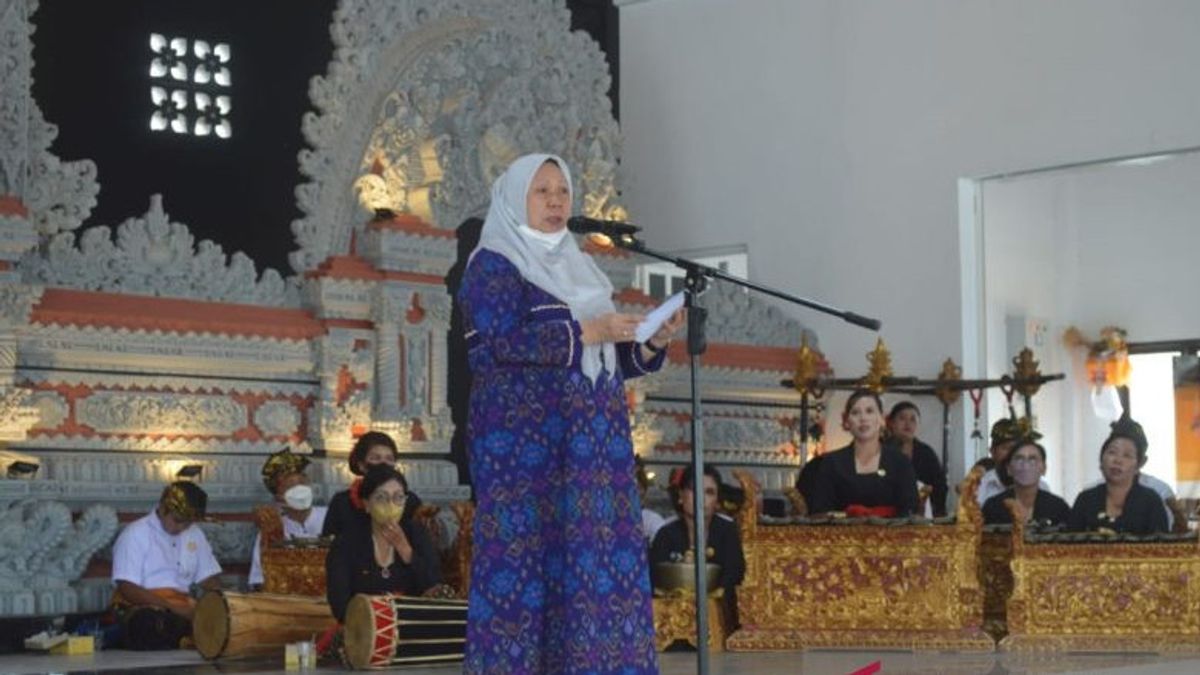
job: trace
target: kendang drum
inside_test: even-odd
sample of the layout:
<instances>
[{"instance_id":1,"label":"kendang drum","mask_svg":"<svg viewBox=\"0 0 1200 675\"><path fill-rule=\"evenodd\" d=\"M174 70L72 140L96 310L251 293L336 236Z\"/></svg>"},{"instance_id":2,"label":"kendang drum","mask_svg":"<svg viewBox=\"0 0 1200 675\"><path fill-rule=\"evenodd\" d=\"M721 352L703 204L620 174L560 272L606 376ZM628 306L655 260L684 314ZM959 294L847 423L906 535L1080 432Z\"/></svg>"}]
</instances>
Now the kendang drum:
<instances>
[{"instance_id":1,"label":"kendang drum","mask_svg":"<svg viewBox=\"0 0 1200 675\"><path fill-rule=\"evenodd\" d=\"M467 602L462 600L422 598L398 595L359 595L353 597L347 607L344 624L344 645L347 661L356 669L379 668L397 665L449 663L462 660L464 655L467 617Z\"/></svg>"},{"instance_id":2,"label":"kendang drum","mask_svg":"<svg viewBox=\"0 0 1200 675\"><path fill-rule=\"evenodd\" d=\"M269 594L246 594L222 591L213 591L204 595L197 603L193 623L193 638L199 653L207 659L232 658L274 652L291 642L310 640L336 624L327 602L319 597Z\"/></svg>"}]
</instances>

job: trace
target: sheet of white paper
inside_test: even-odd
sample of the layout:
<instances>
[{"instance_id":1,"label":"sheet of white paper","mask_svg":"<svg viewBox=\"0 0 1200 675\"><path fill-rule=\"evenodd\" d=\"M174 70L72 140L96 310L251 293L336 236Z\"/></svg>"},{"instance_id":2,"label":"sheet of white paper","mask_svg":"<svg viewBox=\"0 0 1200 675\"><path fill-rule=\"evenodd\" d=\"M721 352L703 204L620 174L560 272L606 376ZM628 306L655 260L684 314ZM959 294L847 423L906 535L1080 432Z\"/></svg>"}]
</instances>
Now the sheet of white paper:
<instances>
[{"instance_id":1,"label":"sheet of white paper","mask_svg":"<svg viewBox=\"0 0 1200 675\"><path fill-rule=\"evenodd\" d=\"M635 332L636 342L643 343L650 339L673 314L684 305L684 293L680 292L673 295L645 316L645 319L639 324Z\"/></svg>"}]
</instances>

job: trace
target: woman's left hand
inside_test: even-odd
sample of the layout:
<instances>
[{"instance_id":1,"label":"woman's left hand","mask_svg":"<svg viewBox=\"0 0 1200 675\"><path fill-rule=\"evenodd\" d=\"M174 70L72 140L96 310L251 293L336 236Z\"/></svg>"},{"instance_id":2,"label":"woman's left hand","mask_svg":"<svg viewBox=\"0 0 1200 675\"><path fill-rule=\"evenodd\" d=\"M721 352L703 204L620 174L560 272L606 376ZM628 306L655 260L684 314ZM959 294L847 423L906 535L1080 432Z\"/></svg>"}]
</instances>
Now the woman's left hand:
<instances>
[{"instance_id":1,"label":"woman's left hand","mask_svg":"<svg viewBox=\"0 0 1200 675\"><path fill-rule=\"evenodd\" d=\"M650 345L659 350L666 348L670 341L683 325L686 319L686 309L682 308L674 313L659 329L648 341Z\"/></svg>"},{"instance_id":2,"label":"woman's left hand","mask_svg":"<svg viewBox=\"0 0 1200 675\"><path fill-rule=\"evenodd\" d=\"M393 547L397 554L405 564L411 563L412 556L413 552L412 547L403 530L397 523L389 523L382 527L380 531L385 540Z\"/></svg>"}]
</instances>

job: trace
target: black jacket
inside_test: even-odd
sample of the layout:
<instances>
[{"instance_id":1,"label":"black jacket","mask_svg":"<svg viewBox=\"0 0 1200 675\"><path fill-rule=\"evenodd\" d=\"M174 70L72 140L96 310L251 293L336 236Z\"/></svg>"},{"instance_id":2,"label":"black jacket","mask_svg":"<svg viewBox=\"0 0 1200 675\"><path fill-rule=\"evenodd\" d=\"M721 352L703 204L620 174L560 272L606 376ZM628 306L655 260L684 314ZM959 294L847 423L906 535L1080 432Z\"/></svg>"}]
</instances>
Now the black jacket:
<instances>
[{"instance_id":1,"label":"black jacket","mask_svg":"<svg viewBox=\"0 0 1200 675\"><path fill-rule=\"evenodd\" d=\"M1044 490L1039 490L1036 495L1032 520L1040 524L1059 525L1065 524L1069 519L1071 510L1065 501L1058 496ZM1011 488L988 499L983 506L982 513L985 524L1012 524L1011 515L1004 503L1005 499L1015 499L1015 490Z\"/></svg>"},{"instance_id":2,"label":"black jacket","mask_svg":"<svg viewBox=\"0 0 1200 675\"><path fill-rule=\"evenodd\" d=\"M353 523L336 537L326 559L327 597L333 615L339 622L343 622L347 605L354 594L379 594L396 593L417 596L440 582L439 557L429 535L421 525L411 520L399 523L413 550L411 562L405 565L397 554L385 577L375 560L374 545L369 518L364 522Z\"/></svg>"},{"instance_id":3,"label":"black jacket","mask_svg":"<svg viewBox=\"0 0 1200 675\"><path fill-rule=\"evenodd\" d=\"M1140 484L1135 480L1130 489L1120 516L1112 522L1106 517L1107 485L1103 484L1085 490L1078 495L1072 508L1068 522L1068 529L1075 531L1094 531L1103 526L1115 531L1136 534L1147 534L1168 532L1167 518L1162 498L1153 490Z\"/></svg>"},{"instance_id":4,"label":"black jacket","mask_svg":"<svg viewBox=\"0 0 1200 675\"><path fill-rule=\"evenodd\" d=\"M810 513L816 514L834 511L844 511L849 505L854 504L870 507L891 505L896 508L896 517L905 517L915 514L917 507L916 475L912 463L899 451L888 445L882 447L879 462L879 472L859 475L856 470L853 445L849 445L825 456L819 468L819 476L810 505Z\"/></svg>"}]
</instances>

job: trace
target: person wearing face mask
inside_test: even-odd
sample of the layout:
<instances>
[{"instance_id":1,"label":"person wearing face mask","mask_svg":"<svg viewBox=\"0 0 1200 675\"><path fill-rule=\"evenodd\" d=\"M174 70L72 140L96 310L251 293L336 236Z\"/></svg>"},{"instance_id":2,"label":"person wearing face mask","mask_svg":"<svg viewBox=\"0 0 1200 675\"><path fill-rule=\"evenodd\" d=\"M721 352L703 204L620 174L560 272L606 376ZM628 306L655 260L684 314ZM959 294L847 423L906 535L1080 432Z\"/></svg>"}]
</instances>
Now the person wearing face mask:
<instances>
[{"instance_id":1,"label":"person wearing face mask","mask_svg":"<svg viewBox=\"0 0 1200 675\"><path fill-rule=\"evenodd\" d=\"M335 537L350 527L367 522L367 510L360 497L359 490L363 475L370 466L381 464L394 467L398 459L398 449L396 443L388 434L378 431L368 431L357 439L348 457L348 462L351 473L357 477L346 490L338 492L331 498L321 533L321 537ZM415 493L408 491L404 519L410 519L422 503L420 499Z\"/></svg>"},{"instance_id":2,"label":"person wearing face mask","mask_svg":"<svg viewBox=\"0 0 1200 675\"><path fill-rule=\"evenodd\" d=\"M274 498L274 507L278 510L282 524L283 539L315 539L320 538L326 516L326 507L313 505L313 491L305 471L310 462L307 457L293 453L289 447L270 455L262 467L261 474L264 485ZM262 534L256 536L248 579L251 590L257 590L264 582L261 560Z\"/></svg>"},{"instance_id":3,"label":"person wearing face mask","mask_svg":"<svg viewBox=\"0 0 1200 675\"><path fill-rule=\"evenodd\" d=\"M407 498L406 481L402 474L388 464L370 466L363 477L360 490L368 515L367 522L357 521L335 539L326 560L327 598L333 615L339 623L344 622L346 607L355 594L398 594L419 596L440 582L439 558L428 532L415 520L402 520Z\"/></svg>"},{"instance_id":4,"label":"person wearing face mask","mask_svg":"<svg viewBox=\"0 0 1200 675\"><path fill-rule=\"evenodd\" d=\"M809 509L812 514L843 512L852 517L906 517L915 514L918 502L915 471L911 462L897 449L880 441L883 422L882 404L878 394L859 388L848 397L843 414L843 426L854 438L850 445L825 455L820 464Z\"/></svg>"},{"instance_id":5,"label":"person wearing face mask","mask_svg":"<svg viewBox=\"0 0 1200 675\"><path fill-rule=\"evenodd\" d=\"M717 512L718 498L722 485L721 475L715 467L705 464L703 475L704 503L704 517L706 525L706 560L721 566L717 584L723 591L723 611L727 630L734 630L739 626L736 587L744 581L746 564L737 524L729 515ZM666 520L654 538L650 552L652 577L656 588L660 583L655 566L660 563L682 561L688 551L694 555L694 479L692 467L688 466L676 474L672 494L677 515Z\"/></svg>"},{"instance_id":6,"label":"person wearing face mask","mask_svg":"<svg viewBox=\"0 0 1200 675\"><path fill-rule=\"evenodd\" d=\"M662 368L669 342L684 320L680 311L642 343L634 337L643 315L617 311L610 280L565 228L574 202L569 170L560 157L538 153L517 158L496 181L478 245L466 265L457 295L472 379L466 433L470 473L476 500L465 672L561 672L584 666L596 673L657 673L651 598L624 381Z\"/></svg>"},{"instance_id":7,"label":"person wearing face mask","mask_svg":"<svg viewBox=\"0 0 1200 675\"><path fill-rule=\"evenodd\" d=\"M1019 439L1038 441L1042 435L1034 429L1028 417L1019 418L1007 417L999 420L992 426L989 456L978 461L975 466L984 466L987 470L981 478L976 495L977 502L981 508L991 498L1003 492L1012 485L1012 479L1007 472L1007 459ZM1049 485L1042 479L1039 483L1039 490L1049 492Z\"/></svg>"},{"instance_id":8,"label":"person wearing face mask","mask_svg":"<svg viewBox=\"0 0 1200 675\"><path fill-rule=\"evenodd\" d=\"M1033 438L1026 437L1017 441L1014 448L1004 461L1005 470L1013 482L1013 486L987 500L983 506L982 513L985 524L1012 524L1012 517L1004 501L1014 498L1020 506L1026 521L1045 526L1061 525L1066 523L1070 514L1070 508L1064 500L1049 491L1040 488L1040 482L1046 470L1046 449Z\"/></svg>"},{"instance_id":9,"label":"person wearing face mask","mask_svg":"<svg viewBox=\"0 0 1200 675\"><path fill-rule=\"evenodd\" d=\"M1107 530L1137 534L1168 532L1168 523L1163 500L1154 490L1141 484L1138 479L1140 467L1145 463L1148 443L1140 425L1126 416L1111 425L1111 431L1101 448L1100 465L1104 483L1082 491L1073 503L1067 529L1078 531Z\"/></svg>"}]
</instances>

